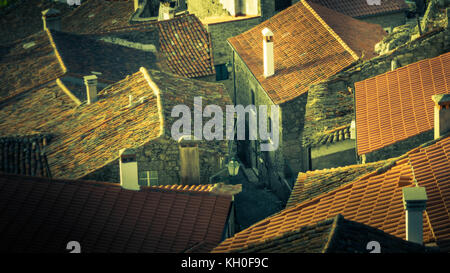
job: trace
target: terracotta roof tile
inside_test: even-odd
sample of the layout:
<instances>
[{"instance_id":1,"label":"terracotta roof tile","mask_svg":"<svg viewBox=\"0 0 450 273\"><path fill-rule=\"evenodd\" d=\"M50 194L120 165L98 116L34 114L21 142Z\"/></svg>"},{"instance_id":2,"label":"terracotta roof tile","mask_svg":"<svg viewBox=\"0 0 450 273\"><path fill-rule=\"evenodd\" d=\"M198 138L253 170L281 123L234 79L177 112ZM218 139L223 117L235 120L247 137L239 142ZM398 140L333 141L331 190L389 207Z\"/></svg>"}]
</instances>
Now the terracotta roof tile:
<instances>
[{"instance_id":1,"label":"terracotta roof tile","mask_svg":"<svg viewBox=\"0 0 450 273\"><path fill-rule=\"evenodd\" d=\"M161 135L163 124L166 126L166 131L170 133L172 122L176 120L171 114L172 107L181 103L192 107L195 96L202 96L205 104L227 105L231 102L222 84L187 79L182 77L142 68L140 71L114 84L99 92L98 96L99 100L91 105L84 104L77 106L61 89L57 84L53 82L24 96L14 98L2 104L0 114L0 130L2 135L28 134L37 132L44 133L50 133L53 137L46 150L49 168L53 177L66 178L80 178L102 167L118 158L118 148L137 147L145 144ZM144 103L138 103L133 107L129 107L129 95L133 96L135 102L144 97ZM164 108L160 109L157 100L163 101ZM161 124L162 118L165 122Z\"/></svg>"},{"instance_id":2,"label":"terracotta roof tile","mask_svg":"<svg viewBox=\"0 0 450 273\"><path fill-rule=\"evenodd\" d=\"M307 91L309 85L320 82L335 74L355 62L364 52L364 56L369 58L374 56L373 50L375 43L381 40L386 33L380 26L359 21L319 5L302 0L248 31L229 39L230 43L274 102L279 104L292 99ZM275 75L265 78L263 74L262 37L261 30L266 27L270 28L274 36Z\"/></svg>"},{"instance_id":3,"label":"terracotta roof tile","mask_svg":"<svg viewBox=\"0 0 450 273\"><path fill-rule=\"evenodd\" d=\"M262 242L255 239L253 244L249 241L249 246L234 250L230 252L251 253L368 253L367 246L368 242L373 241L379 242L382 247L382 253L415 253L428 251L424 247L417 244L411 243L364 224L348 220L339 215L316 223L300 227L299 229L279 235Z\"/></svg>"},{"instance_id":4,"label":"terracotta roof tile","mask_svg":"<svg viewBox=\"0 0 450 273\"><path fill-rule=\"evenodd\" d=\"M310 1L321 5L352 17L364 17L378 15L395 12L405 11L408 7L404 0L381 0L381 5L369 5L367 0L338 0L340 1L332 0L310 0Z\"/></svg>"},{"instance_id":5,"label":"terracotta roof tile","mask_svg":"<svg viewBox=\"0 0 450 273\"><path fill-rule=\"evenodd\" d=\"M0 85L0 100L6 100L32 88L39 88L53 80L65 76L71 76L82 80L82 76L91 75L92 71L102 73L98 82L111 83L137 71L143 65L149 68L159 68L155 54L111 44L93 39L86 36L53 31L41 31L22 40L0 47L0 53L4 53L0 61L0 68L3 73L0 74L0 81L4 84Z\"/></svg>"},{"instance_id":6,"label":"terracotta roof tile","mask_svg":"<svg viewBox=\"0 0 450 273\"><path fill-rule=\"evenodd\" d=\"M399 141L433 129L433 103L431 95L449 93L450 79L450 53L446 53L440 56L414 63L360 82L355 83L356 116L357 144L358 155L371 152Z\"/></svg>"},{"instance_id":7,"label":"terracotta roof tile","mask_svg":"<svg viewBox=\"0 0 450 273\"><path fill-rule=\"evenodd\" d=\"M253 241L257 244L289 232L293 232L304 226L341 214L347 219L368 225L405 240L405 214L402 201L402 188L414 186L414 179L418 185L426 188L429 198L424 216L424 243L436 241L440 249L445 252L450 250L448 239L450 232L450 201L449 197L450 179L449 171L450 167L450 135L425 144L396 159L394 163L373 172L369 172L350 183L345 183L337 188L296 205L291 206L280 212L240 232L233 237L226 240L216 248L214 252L230 252L256 246L248 242Z\"/></svg>"},{"instance_id":8,"label":"terracotta roof tile","mask_svg":"<svg viewBox=\"0 0 450 273\"><path fill-rule=\"evenodd\" d=\"M327 192L331 191L343 185L354 181L359 177L376 170L383 168L385 168L394 162L393 160L385 160L377 162L357 165L352 165L343 167L328 169L312 171L304 173L299 173L297 179L286 206L288 208L296 205L307 200L312 199Z\"/></svg>"},{"instance_id":9,"label":"terracotta roof tile","mask_svg":"<svg viewBox=\"0 0 450 273\"><path fill-rule=\"evenodd\" d=\"M208 252L220 242L227 219L232 196L217 195L201 191L180 191L162 190L154 188L141 191L130 191L110 183L68 180L52 180L41 178L0 173L0 231L0 250L10 252L67 252L66 243L74 240L80 242L82 252L169 252L176 253L184 251L200 241L205 242L200 251Z\"/></svg>"}]
</instances>

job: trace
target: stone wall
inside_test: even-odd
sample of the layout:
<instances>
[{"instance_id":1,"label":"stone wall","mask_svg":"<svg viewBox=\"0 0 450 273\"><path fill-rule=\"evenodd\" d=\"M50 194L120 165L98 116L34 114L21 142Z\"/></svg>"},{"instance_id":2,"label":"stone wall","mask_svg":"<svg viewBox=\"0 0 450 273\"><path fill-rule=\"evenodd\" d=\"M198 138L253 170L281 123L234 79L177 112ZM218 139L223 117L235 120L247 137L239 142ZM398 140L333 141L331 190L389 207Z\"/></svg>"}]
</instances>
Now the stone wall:
<instances>
[{"instance_id":1,"label":"stone wall","mask_svg":"<svg viewBox=\"0 0 450 273\"><path fill-rule=\"evenodd\" d=\"M335 143L331 143L311 148L311 163L310 170L314 170L352 165L357 163L356 146L355 140L347 139L349 140L340 141Z\"/></svg>"},{"instance_id":2,"label":"stone wall","mask_svg":"<svg viewBox=\"0 0 450 273\"><path fill-rule=\"evenodd\" d=\"M232 55L232 51L230 47L227 42L228 38L236 36L252 28L260 23L261 17L254 17L247 19L230 21L205 25L205 27L211 35L212 42L214 63L217 64L221 64L229 62L231 63Z\"/></svg>"},{"instance_id":3,"label":"stone wall","mask_svg":"<svg viewBox=\"0 0 450 273\"><path fill-rule=\"evenodd\" d=\"M282 126L283 130L282 134L283 142L283 146L282 146L284 158L287 161L285 173L287 177L297 177L298 172L306 170L305 162L306 156L306 149L303 149L302 140L304 125L307 99L309 94L305 93L290 101L286 102L281 105L282 111Z\"/></svg>"},{"instance_id":4,"label":"stone wall","mask_svg":"<svg viewBox=\"0 0 450 273\"><path fill-rule=\"evenodd\" d=\"M138 171L139 173L147 171L157 171L159 185L165 185L180 184L180 160L179 145L173 139L166 137L152 141L136 149L137 153ZM209 178L220 170L220 158L225 159L228 155L228 146L226 141L199 141L198 145L199 151L199 160L201 184L209 184ZM117 159L98 170L82 178L82 179L112 182L120 183L120 178L119 163Z\"/></svg>"},{"instance_id":5,"label":"stone wall","mask_svg":"<svg viewBox=\"0 0 450 273\"><path fill-rule=\"evenodd\" d=\"M284 169L285 163L282 151L283 143L283 129L282 122L283 110L280 106L279 135L279 148L274 151L265 151L261 152L259 149L259 142L257 146L258 148L257 168L259 176L259 183L269 187L275 192L280 199L284 200L290 195L285 192L290 192L283 180L284 178ZM236 77L236 103L246 106L246 105L251 104L251 90L253 90L255 95L255 104L258 108L259 105L268 105L268 112L270 112L270 105L274 105L271 100L239 56L234 52L234 66ZM230 95L234 100L233 91Z\"/></svg>"},{"instance_id":6,"label":"stone wall","mask_svg":"<svg viewBox=\"0 0 450 273\"><path fill-rule=\"evenodd\" d=\"M402 12L399 12L387 14L375 16L366 17L362 18L356 18L358 19L365 22L377 24L381 25L384 29L391 28L402 25L406 23L406 14L404 11L400 11Z\"/></svg>"},{"instance_id":7,"label":"stone wall","mask_svg":"<svg viewBox=\"0 0 450 273\"><path fill-rule=\"evenodd\" d=\"M224 8L222 4L221 5L220 0L187 0L188 12L192 14L195 14L198 18L202 19L208 17L216 16L231 15Z\"/></svg>"}]
</instances>

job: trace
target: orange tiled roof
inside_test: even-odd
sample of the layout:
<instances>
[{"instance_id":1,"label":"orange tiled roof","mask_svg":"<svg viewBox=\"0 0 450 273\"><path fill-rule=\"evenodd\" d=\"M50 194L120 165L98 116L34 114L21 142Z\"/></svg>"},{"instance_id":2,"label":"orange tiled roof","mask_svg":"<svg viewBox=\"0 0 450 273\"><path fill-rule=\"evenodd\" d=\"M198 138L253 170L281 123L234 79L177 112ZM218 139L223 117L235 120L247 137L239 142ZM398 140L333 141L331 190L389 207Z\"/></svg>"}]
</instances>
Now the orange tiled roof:
<instances>
[{"instance_id":1,"label":"orange tiled roof","mask_svg":"<svg viewBox=\"0 0 450 273\"><path fill-rule=\"evenodd\" d=\"M381 230L392 235L405 239L405 213L402 201L402 187L413 187L415 178L418 185L426 188L428 197L426 213L424 213L424 243L436 241L441 250L450 252L450 216L449 212L450 202L450 135L437 141L433 141L415 149L401 157L388 168L372 172L360 177L353 182L344 184L336 189L294 206L288 208L242 231L221 243L214 251L221 252L240 251L254 245L283 234L334 216L341 213L346 219L362 223Z\"/></svg>"},{"instance_id":2,"label":"orange tiled roof","mask_svg":"<svg viewBox=\"0 0 450 273\"><path fill-rule=\"evenodd\" d=\"M137 191L125 190L116 184L75 180L60 180L5 174L0 174L0 252L68 252L65 247L69 241L79 241L82 253L103 252L116 252L179 253L188 250L192 252L208 252L221 241L228 216L232 198L228 196L199 191L182 192L169 190L151 189Z\"/></svg>"},{"instance_id":3,"label":"orange tiled roof","mask_svg":"<svg viewBox=\"0 0 450 273\"><path fill-rule=\"evenodd\" d=\"M382 253L422 253L428 250L420 245L406 241L386 233L380 230L367 225L345 219L342 215L338 214L337 216L309 225L304 226L294 231L284 233L280 235L264 241L250 245L246 248L237 250L231 252L250 253L369 253L367 246L368 242L375 241L379 243L382 247Z\"/></svg>"},{"instance_id":4,"label":"orange tiled roof","mask_svg":"<svg viewBox=\"0 0 450 273\"><path fill-rule=\"evenodd\" d=\"M229 39L230 43L274 102L278 104L292 99L306 92L310 85L326 79L352 64L363 55L370 58L374 55L374 45L382 39L386 33L379 25L366 23L315 4L302 0L248 31ZM274 34L275 74L267 78L263 77L263 67L262 36L261 32L267 26Z\"/></svg>"},{"instance_id":5,"label":"orange tiled roof","mask_svg":"<svg viewBox=\"0 0 450 273\"><path fill-rule=\"evenodd\" d=\"M357 141L357 148L358 154L365 154L432 129L433 125L433 102L430 96L438 94L450 93L450 53L446 53L440 56L414 63L360 82L355 83L356 117Z\"/></svg>"},{"instance_id":6,"label":"orange tiled roof","mask_svg":"<svg viewBox=\"0 0 450 273\"><path fill-rule=\"evenodd\" d=\"M352 17L365 17L384 14L389 13L405 11L408 7L404 0L381 0L381 5L368 5L368 0L338 0L340 1L332 0L310 0L310 1L321 5Z\"/></svg>"},{"instance_id":7,"label":"orange tiled roof","mask_svg":"<svg viewBox=\"0 0 450 273\"><path fill-rule=\"evenodd\" d=\"M223 85L219 84L187 79L182 77L142 68L140 71L114 84L99 92L98 101L90 105L82 104L78 106L61 89L59 85L53 82L32 92L28 92L25 96L19 96L4 103L0 108L0 129L1 135L29 134L31 132L47 133L53 136L46 148L46 154L52 177L69 178L80 178L102 167L118 158L118 149L141 146L158 137L164 132L170 133L171 123L177 119L170 116L173 105L184 103L192 108L194 96L202 96L205 104L227 105L231 102L224 89ZM127 107L129 103L129 94L133 96L135 102L145 97L144 102L132 107ZM158 99L162 102L163 108L159 109Z\"/></svg>"},{"instance_id":8,"label":"orange tiled roof","mask_svg":"<svg viewBox=\"0 0 450 273\"><path fill-rule=\"evenodd\" d=\"M387 166L393 162L392 160L384 160L382 161L365 164L353 165L329 169L310 171L303 173L299 173L297 179L286 206L287 208L292 207L300 203L335 189L347 183L352 182L363 175L376 170L385 166Z\"/></svg>"}]
</instances>

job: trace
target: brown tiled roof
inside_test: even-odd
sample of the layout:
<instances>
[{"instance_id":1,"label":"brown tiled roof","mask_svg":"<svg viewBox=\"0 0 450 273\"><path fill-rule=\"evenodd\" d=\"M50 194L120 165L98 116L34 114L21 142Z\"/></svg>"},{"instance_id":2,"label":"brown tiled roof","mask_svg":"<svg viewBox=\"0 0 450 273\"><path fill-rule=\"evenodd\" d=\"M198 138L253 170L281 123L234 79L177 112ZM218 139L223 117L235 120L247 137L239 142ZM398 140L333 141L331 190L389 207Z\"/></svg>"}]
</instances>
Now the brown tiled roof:
<instances>
[{"instance_id":1,"label":"brown tiled roof","mask_svg":"<svg viewBox=\"0 0 450 273\"><path fill-rule=\"evenodd\" d=\"M230 252L251 253L368 253L367 244L371 241L377 241L382 246L381 253L424 253L426 250L423 246L406 241L364 224L348 220L338 214L337 216L309 225L304 226L292 232L287 232L263 242L250 245L248 247Z\"/></svg>"},{"instance_id":2,"label":"brown tiled roof","mask_svg":"<svg viewBox=\"0 0 450 273\"><path fill-rule=\"evenodd\" d=\"M394 160L385 160L377 162L365 164L353 165L329 169L310 171L303 173L299 173L297 179L286 206L287 208L292 207L300 203L314 198L320 195L335 189L347 183L355 181L358 177L384 167L389 166Z\"/></svg>"},{"instance_id":3,"label":"brown tiled roof","mask_svg":"<svg viewBox=\"0 0 450 273\"><path fill-rule=\"evenodd\" d=\"M134 25L109 29L98 33L104 35L129 31L138 31L147 33L156 29L158 33L159 41L159 50L166 57L168 66L172 73L186 77L193 78L214 75L215 73L211 40L210 34L206 30L200 20L194 14L189 14L175 17L174 19Z\"/></svg>"},{"instance_id":4,"label":"brown tiled roof","mask_svg":"<svg viewBox=\"0 0 450 273\"><path fill-rule=\"evenodd\" d=\"M310 0L310 1L321 5L352 17L358 18L371 16L384 14L388 13L404 11L408 9L408 7L405 0L381 0L381 5L369 5L367 0L338 0L340 1L332 0Z\"/></svg>"},{"instance_id":5,"label":"brown tiled roof","mask_svg":"<svg viewBox=\"0 0 450 273\"><path fill-rule=\"evenodd\" d=\"M232 199L231 196L218 195L208 192L159 190L155 188L138 191L126 190L115 184L98 182L67 180L51 180L43 178L15 175L0 174L0 247L1 252L68 252L65 247L69 241L79 241L82 253L103 252L114 252L179 253L190 249L194 252L209 252L221 241L228 216ZM192 248L198 244L202 244L202 248Z\"/></svg>"},{"instance_id":6,"label":"brown tiled roof","mask_svg":"<svg viewBox=\"0 0 450 273\"><path fill-rule=\"evenodd\" d=\"M355 83L356 114L357 146L358 155L365 154L427 131L433 128L433 111L434 104L431 98L432 95L450 93L450 53L446 53L437 57L420 61L360 82Z\"/></svg>"},{"instance_id":7,"label":"brown tiled roof","mask_svg":"<svg viewBox=\"0 0 450 273\"><path fill-rule=\"evenodd\" d=\"M450 216L449 211L450 195L450 135L439 140L428 143L411 151L398 159L390 168L366 174L353 182L344 184L336 189L294 206L288 208L242 231L221 243L215 250L219 252L238 251L289 232L297 230L301 227L341 214L347 219L368 225L405 240L405 213L402 200L402 187L414 187L416 179L418 185L426 188L428 198L423 227L424 243L436 241L441 250L446 252L450 250Z\"/></svg>"},{"instance_id":8,"label":"brown tiled roof","mask_svg":"<svg viewBox=\"0 0 450 273\"><path fill-rule=\"evenodd\" d=\"M273 101L278 104L292 99L306 92L310 85L324 80L352 64L364 54L365 58L373 57L374 45L382 39L386 33L380 26L360 21L318 5L302 0L248 31L235 37L229 38L229 42L246 64ZM266 78L263 75L262 31L267 26L274 34L275 75Z\"/></svg>"},{"instance_id":9,"label":"brown tiled roof","mask_svg":"<svg viewBox=\"0 0 450 273\"><path fill-rule=\"evenodd\" d=\"M47 9L51 8L59 10L63 16L70 13L72 9L67 3L62 3L58 1L40 0L13 0L10 7L0 9L0 44L8 44L20 39L30 36L43 29L42 13L41 12Z\"/></svg>"},{"instance_id":10,"label":"brown tiled roof","mask_svg":"<svg viewBox=\"0 0 450 273\"><path fill-rule=\"evenodd\" d=\"M62 17L61 29L64 31L82 34L89 34L107 30L108 29L114 27L123 27L129 25L129 21L134 12L134 6L133 1L116 1L94 0L88 0L83 2L80 6L70 13Z\"/></svg>"},{"instance_id":11,"label":"brown tiled roof","mask_svg":"<svg viewBox=\"0 0 450 273\"><path fill-rule=\"evenodd\" d=\"M0 46L0 52L3 56L0 60L0 82L0 100L6 99L25 91L66 75L81 79L93 71L103 73L99 78L100 82L111 83L137 71L143 65L150 68L158 68L157 58L153 53L127 48L88 38L82 35L71 34L54 31L42 31L24 39L5 46Z\"/></svg>"},{"instance_id":12,"label":"brown tiled roof","mask_svg":"<svg viewBox=\"0 0 450 273\"><path fill-rule=\"evenodd\" d=\"M65 74L67 70L61 63L55 53L54 44L52 45L49 32L42 31L26 38L5 46L0 46L0 72L0 100L5 99L18 94L25 90L27 90L55 79Z\"/></svg>"},{"instance_id":13,"label":"brown tiled roof","mask_svg":"<svg viewBox=\"0 0 450 273\"><path fill-rule=\"evenodd\" d=\"M140 71L114 84L99 92L99 100L91 105L84 104L78 105L68 97L55 82L22 96L16 97L4 103L0 109L0 131L2 135L27 134L31 132L49 133L54 136L47 148L48 163L53 177L64 178L80 178L102 167L118 158L119 149L141 146L158 137L164 132L170 135L171 125L176 118L171 117L172 106L183 104L193 108L193 101L195 96L202 96L205 104L225 105L231 102L222 84L210 83L202 81L191 80L178 76L142 68ZM133 96L133 101L138 103L133 107L129 107L129 95ZM141 98L145 98L143 103L138 102Z\"/></svg>"},{"instance_id":14,"label":"brown tiled roof","mask_svg":"<svg viewBox=\"0 0 450 273\"><path fill-rule=\"evenodd\" d=\"M36 134L34 135L7 137L0 137L0 172L3 172L35 176L52 177L49 169L45 152L46 146L51 137L52 136Z\"/></svg>"}]
</instances>

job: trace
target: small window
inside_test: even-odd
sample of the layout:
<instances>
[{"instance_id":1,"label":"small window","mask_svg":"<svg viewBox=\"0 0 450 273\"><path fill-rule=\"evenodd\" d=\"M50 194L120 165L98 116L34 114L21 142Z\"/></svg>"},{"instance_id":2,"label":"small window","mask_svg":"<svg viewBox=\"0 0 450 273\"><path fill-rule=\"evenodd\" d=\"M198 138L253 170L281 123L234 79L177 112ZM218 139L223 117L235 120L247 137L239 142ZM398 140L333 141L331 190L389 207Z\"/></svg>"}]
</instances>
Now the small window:
<instances>
[{"instance_id":1,"label":"small window","mask_svg":"<svg viewBox=\"0 0 450 273\"><path fill-rule=\"evenodd\" d=\"M216 75L216 81L227 80L229 78L229 74L227 69L226 64L215 65Z\"/></svg>"},{"instance_id":2,"label":"small window","mask_svg":"<svg viewBox=\"0 0 450 273\"><path fill-rule=\"evenodd\" d=\"M255 104L256 100L255 98L255 94L254 90L251 90L251 104L253 105L257 105Z\"/></svg>"},{"instance_id":3,"label":"small window","mask_svg":"<svg viewBox=\"0 0 450 273\"><path fill-rule=\"evenodd\" d=\"M139 177L139 185L144 186L155 186L159 185L158 174L158 172L156 171L141 171Z\"/></svg>"}]
</instances>

